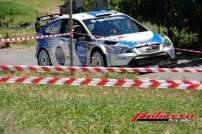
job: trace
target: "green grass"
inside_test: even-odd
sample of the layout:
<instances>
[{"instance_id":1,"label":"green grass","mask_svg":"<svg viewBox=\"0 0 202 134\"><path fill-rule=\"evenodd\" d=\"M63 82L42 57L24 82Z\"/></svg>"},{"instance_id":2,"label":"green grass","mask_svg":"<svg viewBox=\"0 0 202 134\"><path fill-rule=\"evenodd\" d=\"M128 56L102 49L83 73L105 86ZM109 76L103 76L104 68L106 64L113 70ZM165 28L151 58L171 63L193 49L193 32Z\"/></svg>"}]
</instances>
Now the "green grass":
<instances>
[{"instance_id":1,"label":"green grass","mask_svg":"<svg viewBox=\"0 0 202 134\"><path fill-rule=\"evenodd\" d=\"M143 134L149 133L153 134L170 133L197 134L202 133L201 118L202 120L202 104L201 100L202 96L202 92L182 91L169 89L165 90L139 89L116 88L88 87L80 86L76 87L64 86L50 86L28 85L20 85L0 84L0 133L46 133L93 133L91 134L100 133L110 133L117 134L128 133L135 134L133 133ZM164 112L170 114L194 114L195 117L193 122L189 123L155 123L143 122L131 123L130 120L135 114L141 112L147 112L151 114L158 112ZM85 77L120 78L131 78L135 79L138 77L131 74L120 75L120 74L111 75L97 74L65 74L61 75L57 74L44 74L41 76ZM18 73L14 75L22 76L27 74Z\"/></svg>"},{"instance_id":2,"label":"green grass","mask_svg":"<svg viewBox=\"0 0 202 134\"><path fill-rule=\"evenodd\" d=\"M16 0L16 2L26 4L24 5L31 6L40 13L42 13L42 14L54 12L54 10L55 10L59 9L59 5L63 4L64 0L31 0L33 1L29 0ZM6 0L9 1L14 1L12 0Z\"/></svg>"},{"instance_id":3,"label":"green grass","mask_svg":"<svg viewBox=\"0 0 202 134\"><path fill-rule=\"evenodd\" d=\"M29 6L25 5L21 3L19 3L12 1L13 2L9 1L1 1L0 4L0 16L5 17L1 19L0 20L1 25L14 26L19 24L20 25L25 23L29 23L33 21L36 16L36 10L33 8Z\"/></svg>"},{"instance_id":4,"label":"green grass","mask_svg":"<svg viewBox=\"0 0 202 134\"><path fill-rule=\"evenodd\" d=\"M5 27L5 25L14 27L25 24L34 24L34 22L37 16L39 16L49 14L58 13L59 11L59 5L60 5L65 1L61 0L14 0L1 0L0 3L0 16L4 16L6 18L2 19L0 17L0 23ZM33 35L35 31L35 29L34 28L26 29L17 29L7 28L0 27L0 38L5 37L6 33L8 33L10 37L14 37L17 35L21 35L25 33L31 35ZM33 46L37 43L34 41L30 41L26 42L21 42L16 45L26 46L31 47L29 46ZM15 47L17 46L14 44L10 45Z\"/></svg>"},{"instance_id":5,"label":"green grass","mask_svg":"<svg viewBox=\"0 0 202 134\"><path fill-rule=\"evenodd\" d=\"M33 14L37 15L36 12L38 12L38 15L46 14L49 13L54 12L59 9L59 4L60 6L63 2L63 0L42 0L44 1L38 0L32 0L34 1L26 0L14 0L16 1L10 0L1 0L0 3L0 11L1 11L0 15L8 15L12 9L13 13L12 11L13 16L20 15L23 17L23 16ZM32 17L34 16L29 16Z\"/></svg>"},{"instance_id":6,"label":"green grass","mask_svg":"<svg viewBox=\"0 0 202 134\"><path fill-rule=\"evenodd\" d=\"M25 4L20 4L16 2L6 1L1 1L0 4L0 16L8 16L6 15L12 16L16 16L21 15L19 16L26 15L24 16L32 15L33 11L34 12L32 8L33 7L27 6L23 5Z\"/></svg>"},{"instance_id":7,"label":"green grass","mask_svg":"<svg viewBox=\"0 0 202 134\"><path fill-rule=\"evenodd\" d=\"M0 22L2 25L3 26L18 26L27 23L34 23L35 19L39 16L48 14L57 13L59 12L59 5L60 5L65 1L59 0L42 0L44 1L38 0L31 0L33 1L27 0L14 0L16 1L10 0L1 0L0 3L0 16L5 18L0 18ZM2 33L1 30L0 33Z\"/></svg>"}]
</instances>

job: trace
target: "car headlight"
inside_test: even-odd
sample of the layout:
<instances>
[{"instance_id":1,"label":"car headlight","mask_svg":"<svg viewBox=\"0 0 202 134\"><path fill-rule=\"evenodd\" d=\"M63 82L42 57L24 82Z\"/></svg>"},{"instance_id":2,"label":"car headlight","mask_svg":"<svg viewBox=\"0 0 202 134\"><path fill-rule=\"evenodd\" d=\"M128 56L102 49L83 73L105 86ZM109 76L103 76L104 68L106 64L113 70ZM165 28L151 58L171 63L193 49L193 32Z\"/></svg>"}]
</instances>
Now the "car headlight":
<instances>
[{"instance_id":1,"label":"car headlight","mask_svg":"<svg viewBox=\"0 0 202 134\"><path fill-rule=\"evenodd\" d=\"M130 53L133 51L127 47L121 46L106 46L107 53L114 53L119 54Z\"/></svg>"},{"instance_id":2,"label":"car headlight","mask_svg":"<svg viewBox=\"0 0 202 134\"><path fill-rule=\"evenodd\" d=\"M164 38L163 42L164 48L167 47L173 47L173 43L172 42L169 38L170 37L164 36Z\"/></svg>"}]
</instances>

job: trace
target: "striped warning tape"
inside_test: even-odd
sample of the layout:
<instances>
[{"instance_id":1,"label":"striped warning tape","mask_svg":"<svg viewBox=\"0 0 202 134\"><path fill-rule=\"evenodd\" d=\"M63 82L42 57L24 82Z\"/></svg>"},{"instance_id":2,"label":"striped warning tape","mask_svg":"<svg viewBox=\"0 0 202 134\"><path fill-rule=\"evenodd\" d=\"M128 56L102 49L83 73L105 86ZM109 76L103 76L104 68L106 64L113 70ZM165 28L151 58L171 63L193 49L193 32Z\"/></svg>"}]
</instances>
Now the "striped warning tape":
<instances>
[{"instance_id":1,"label":"striped warning tape","mask_svg":"<svg viewBox=\"0 0 202 134\"><path fill-rule=\"evenodd\" d=\"M58 66L42 66L24 65L1 65L0 63L0 71L3 72L25 72L23 71L32 72L93 72L110 73L114 72L123 73L152 73L169 72L175 72L173 73L180 72L197 73L202 73L202 69L183 68L175 68L171 69L167 68L126 68L108 67L76 67Z\"/></svg>"},{"instance_id":2,"label":"striped warning tape","mask_svg":"<svg viewBox=\"0 0 202 134\"><path fill-rule=\"evenodd\" d=\"M5 42L10 42L23 41L27 40L40 39L48 38L55 37L63 36L72 35L69 33L62 33L60 34L48 35L34 36L30 36L16 37L4 39L0 39L0 42L7 43Z\"/></svg>"},{"instance_id":3,"label":"striped warning tape","mask_svg":"<svg viewBox=\"0 0 202 134\"><path fill-rule=\"evenodd\" d=\"M177 81L169 80L134 80L126 79L122 80L112 79L99 79L79 78L53 78L49 77L45 78L41 77L0 77L0 83L4 83L21 84L31 84L48 85L46 84L55 85L60 85L79 86L90 86L113 87L123 87L127 88L131 87L136 88L143 88L162 89L172 89L191 90L202 90L202 81L187 81L175 80Z\"/></svg>"}]
</instances>

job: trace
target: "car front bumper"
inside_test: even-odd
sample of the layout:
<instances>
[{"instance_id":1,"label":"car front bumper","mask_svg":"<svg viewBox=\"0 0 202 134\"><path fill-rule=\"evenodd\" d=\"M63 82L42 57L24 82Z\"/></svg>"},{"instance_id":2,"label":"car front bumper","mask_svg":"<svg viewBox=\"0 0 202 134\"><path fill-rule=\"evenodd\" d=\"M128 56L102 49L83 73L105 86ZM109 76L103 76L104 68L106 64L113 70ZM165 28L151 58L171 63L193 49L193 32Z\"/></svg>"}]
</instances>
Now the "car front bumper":
<instances>
[{"instance_id":1,"label":"car front bumper","mask_svg":"<svg viewBox=\"0 0 202 134\"><path fill-rule=\"evenodd\" d=\"M163 66L168 66L174 64L176 64L175 55L173 50L172 53L168 53L171 51L165 51L161 52L155 53L143 55L138 55L134 53L120 54L108 54L106 55L108 66L119 66L136 67L150 66L154 65Z\"/></svg>"}]
</instances>

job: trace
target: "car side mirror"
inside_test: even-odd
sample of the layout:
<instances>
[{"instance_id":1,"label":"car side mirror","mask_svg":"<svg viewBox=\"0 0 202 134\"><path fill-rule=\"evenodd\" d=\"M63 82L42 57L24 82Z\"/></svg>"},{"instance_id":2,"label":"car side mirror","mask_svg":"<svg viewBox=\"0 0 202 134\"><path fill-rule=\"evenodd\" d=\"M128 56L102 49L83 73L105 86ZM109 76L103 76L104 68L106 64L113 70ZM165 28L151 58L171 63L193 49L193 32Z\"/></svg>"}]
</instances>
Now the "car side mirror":
<instances>
[{"instance_id":1,"label":"car side mirror","mask_svg":"<svg viewBox=\"0 0 202 134\"><path fill-rule=\"evenodd\" d=\"M82 36L78 37L78 40L82 41L86 41L86 36Z\"/></svg>"},{"instance_id":2,"label":"car side mirror","mask_svg":"<svg viewBox=\"0 0 202 134\"><path fill-rule=\"evenodd\" d=\"M91 41L91 38L88 36L81 36L77 38L79 39L77 40L82 41Z\"/></svg>"}]
</instances>

